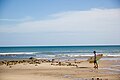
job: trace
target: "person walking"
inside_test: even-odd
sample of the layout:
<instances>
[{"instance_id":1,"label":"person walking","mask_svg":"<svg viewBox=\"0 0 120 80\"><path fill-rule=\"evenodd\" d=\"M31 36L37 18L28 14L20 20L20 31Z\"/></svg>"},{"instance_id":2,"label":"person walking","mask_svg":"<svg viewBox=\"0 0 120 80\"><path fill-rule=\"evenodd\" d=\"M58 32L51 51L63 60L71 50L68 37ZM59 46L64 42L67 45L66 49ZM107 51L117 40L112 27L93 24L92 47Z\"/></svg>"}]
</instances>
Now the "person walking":
<instances>
[{"instance_id":1,"label":"person walking","mask_svg":"<svg viewBox=\"0 0 120 80\"><path fill-rule=\"evenodd\" d=\"M98 69L98 64L96 58L96 51L92 52L94 53L94 68L97 69Z\"/></svg>"}]
</instances>

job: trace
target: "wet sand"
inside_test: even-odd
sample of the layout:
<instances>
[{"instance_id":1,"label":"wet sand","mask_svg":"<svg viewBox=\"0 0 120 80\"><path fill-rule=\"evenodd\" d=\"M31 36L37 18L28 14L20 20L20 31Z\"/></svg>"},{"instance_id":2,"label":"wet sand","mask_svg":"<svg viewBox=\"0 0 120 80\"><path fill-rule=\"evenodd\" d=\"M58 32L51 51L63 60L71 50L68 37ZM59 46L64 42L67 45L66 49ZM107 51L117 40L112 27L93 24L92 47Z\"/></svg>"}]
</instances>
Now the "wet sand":
<instances>
[{"instance_id":1,"label":"wet sand","mask_svg":"<svg viewBox=\"0 0 120 80\"><path fill-rule=\"evenodd\" d=\"M68 61L76 65L57 65L55 64L59 64L57 63L54 64L56 65L51 65L52 62L50 61L46 61L42 62L39 64L34 63L30 64L27 62L8 66L4 65L6 64L0 65L0 80L97 80L98 77L99 79L100 80L120 80L120 60L100 60L99 63L99 69L97 70L96 71L93 67L93 63L90 64L89 62L85 61L86 62L79 61L77 61L81 63L74 63L74 61ZM78 67L74 66L77 65ZM61 62L64 63L64 62L65 61ZM95 79L92 79L93 78Z\"/></svg>"}]
</instances>

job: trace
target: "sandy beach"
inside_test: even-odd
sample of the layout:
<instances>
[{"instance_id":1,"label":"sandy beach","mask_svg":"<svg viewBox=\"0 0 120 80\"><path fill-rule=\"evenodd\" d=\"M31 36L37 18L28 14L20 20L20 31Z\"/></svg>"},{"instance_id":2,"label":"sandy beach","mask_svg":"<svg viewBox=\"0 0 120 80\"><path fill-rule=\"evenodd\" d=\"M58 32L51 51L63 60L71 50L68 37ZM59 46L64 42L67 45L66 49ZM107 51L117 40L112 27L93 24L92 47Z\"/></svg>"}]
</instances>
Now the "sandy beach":
<instances>
[{"instance_id":1,"label":"sandy beach","mask_svg":"<svg viewBox=\"0 0 120 80\"><path fill-rule=\"evenodd\" d=\"M120 0L0 0L0 80L120 80Z\"/></svg>"},{"instance_id":2,"label":"sandy beach","mask_svg":"<svg viewBox=\"0 0 120 80\"><path fill-rule=\"evenodd\" d=\"M120 80L120 61L118 60L100 60L99 63L99 69L97 70L96 71L93 67L93 63L90 63L86 61L77 61L81 63L75 63L72 61L68 61L75 65L55 65L58 64L59 63L53 63L54 65L51 65L51 61L48 62L48 61L41 62L40 64L32 64L26 63L28 62L12 65L10 65L6 66L5 64L1 65L0 66L0 80ZM65 63L65 61L62 61L62 63ZM74 66L77 65L78 67ZM98 78L100 79L97 79Z\"/></svg>"}]
</instances>

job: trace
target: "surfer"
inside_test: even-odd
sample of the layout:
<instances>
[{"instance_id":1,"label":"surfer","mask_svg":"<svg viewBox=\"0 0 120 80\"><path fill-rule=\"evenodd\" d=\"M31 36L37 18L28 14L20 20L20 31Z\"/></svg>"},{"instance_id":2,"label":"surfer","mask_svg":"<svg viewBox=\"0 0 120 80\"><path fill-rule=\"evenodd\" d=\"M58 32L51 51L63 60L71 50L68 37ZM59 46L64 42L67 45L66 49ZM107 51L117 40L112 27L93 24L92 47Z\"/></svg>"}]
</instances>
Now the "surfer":
<instances>
[{"instance_id":1,"label":"surfer","mask_svg":"<svg viewBox=\"0 0 120 80\"><path fill-rule=\"evenodd\" d=\"M98 69L98 64L96 58L96 51L92 52L94 53L94 68L97 69Z\"/></svg>"}]
</instances>

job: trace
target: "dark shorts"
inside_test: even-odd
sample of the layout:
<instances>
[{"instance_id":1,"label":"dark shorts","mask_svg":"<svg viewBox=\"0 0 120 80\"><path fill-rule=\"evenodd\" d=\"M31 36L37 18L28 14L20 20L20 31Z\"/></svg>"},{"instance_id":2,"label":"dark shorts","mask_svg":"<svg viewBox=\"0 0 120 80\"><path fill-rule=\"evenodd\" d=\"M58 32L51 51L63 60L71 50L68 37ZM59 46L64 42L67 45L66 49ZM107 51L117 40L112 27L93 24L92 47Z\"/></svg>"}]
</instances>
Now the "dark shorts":
<instances>
[{"instance_id":1,"label":"dark shorts","mask_svg":"<svg viewBox=\"0 0 120 80\"><path fill-rule=\"evenodd\" d=\"M96 59L94 62L95 63L97 63Z\"/></svg>"}]
</instances>

